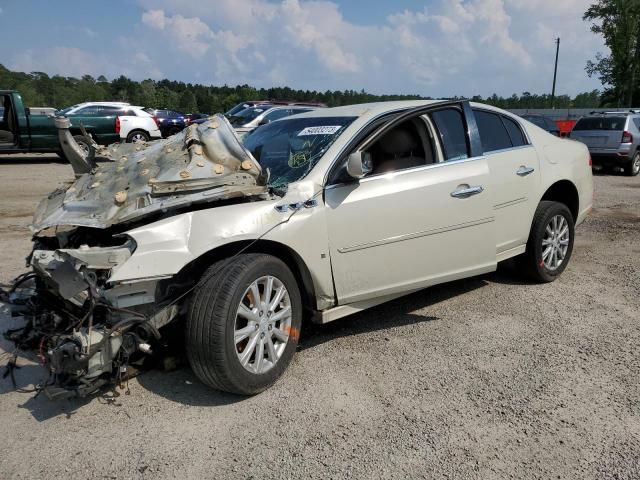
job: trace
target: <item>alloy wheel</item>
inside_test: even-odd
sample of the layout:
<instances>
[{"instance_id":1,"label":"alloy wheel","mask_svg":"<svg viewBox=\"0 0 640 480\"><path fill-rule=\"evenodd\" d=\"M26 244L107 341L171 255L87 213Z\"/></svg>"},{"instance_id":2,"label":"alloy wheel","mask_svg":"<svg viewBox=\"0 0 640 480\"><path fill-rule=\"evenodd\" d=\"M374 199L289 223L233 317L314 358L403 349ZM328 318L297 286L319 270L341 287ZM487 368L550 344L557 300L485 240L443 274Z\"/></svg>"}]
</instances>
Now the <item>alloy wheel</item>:
<instances>
[{"instance_id":1,"label":"alloy wheel","mask_svg":"<svg viewBox=\"0 0 640 480\"><path fill-rule=\"evenodd\" d=\"M291 328L292 312L289 294L283 282L274 276L265 276L259 278L249 285L242 297L238 306L234 329L234 342L238 358L242 366L251 373L262 374L274 367L282 355L288 343Z\"/></svg>"},{"instance_id":2,"label":"alloy wheel","mask_svg":"<svg viewBox=\"0 0 640 480\"><path fill-rule=\"evenodd\" d=\"M554 215L546 227L544 236L542 242L542 260L546 268L552 271L558 269L565 259L569 247L570 237L569 224L563 215Z\"/></svg>"}]
</instances>

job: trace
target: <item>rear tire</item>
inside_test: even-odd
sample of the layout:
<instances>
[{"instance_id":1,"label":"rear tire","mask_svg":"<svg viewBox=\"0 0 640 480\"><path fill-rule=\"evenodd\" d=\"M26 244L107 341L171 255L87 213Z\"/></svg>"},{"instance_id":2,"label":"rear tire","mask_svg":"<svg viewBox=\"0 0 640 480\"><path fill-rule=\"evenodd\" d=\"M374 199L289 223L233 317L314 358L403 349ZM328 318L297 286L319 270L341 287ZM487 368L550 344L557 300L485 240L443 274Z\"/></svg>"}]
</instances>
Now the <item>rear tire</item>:
<instances>
[{"instance_id":1,"label":"rear tire","mask_svg":"<svg viewBox=\"0 0 640 480\"><path fill-rule=\"evenodd\" d=\"M186 330L187 357L194 372L203 383L217 389L236 394L249 395L257 394L275 383L288 366L297 348L302 316L302 303L299 289L293 274L281 260L267 254L243 254L236 257L218 262L211 266L203 276L193 294L187 319ZM258 292L259 301L254 301L254 292ZM279 294L281 285L285 293ZM268 305L275 302L273 309Z\"/></svg>"},{"instance_id":2,"label":"rear tire","mask_svg":"<svg viewBox=\"0 0 640 480\"><path fill-rule=\"evenodd\" d=\"M575 234L573 217L567 206L559 202L547 201L541 201L535 213L525 253L516 258L516 265L530 278L538 282L546 283L552 282L562 274L570 259L572 252Z\"/></svg>"},{"instance_id":3,"label":"rear tire","mask_svg":"<svg viewBox=\"0 0 640 480\"><path fill-rule=\"evenodd\" d=\"M129 133L126 139L127 144L128 143L141 142L145 142L149 141L150 137L148 133L144 131L140 130L134 130Z\"/></svg>"},{"instance_id":4,"label":"rear tire","mask_svg":"<svg viewBox=\"0 0 640 480\"><path fill-rule=\"evenodd\" d=\"M640 172L640 152L636 152L629 164L624 167L624 171L627 176L637 176Z\"/></svg>"}]
</instances>

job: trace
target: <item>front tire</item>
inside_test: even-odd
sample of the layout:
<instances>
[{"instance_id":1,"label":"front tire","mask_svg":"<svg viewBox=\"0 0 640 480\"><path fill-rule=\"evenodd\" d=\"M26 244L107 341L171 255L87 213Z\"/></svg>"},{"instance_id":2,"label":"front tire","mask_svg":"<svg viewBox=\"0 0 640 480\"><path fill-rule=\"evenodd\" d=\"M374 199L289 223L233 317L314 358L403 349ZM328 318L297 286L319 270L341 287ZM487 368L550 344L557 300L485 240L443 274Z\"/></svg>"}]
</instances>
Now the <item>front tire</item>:
<instances>
[{"instance_id":1,"label":"front tire","mask_svg":"<svg viewBox=\"0 0 640 480\"><path fill-rule=\"evenodd\" d=\"M640 152L636 152L629 164L625 166L624 171L627 176L637 176L640 172Z\"/></svg>"},{"instance_id":2,"label":"front tire","mask_svg":"<svg viewBox=\"0 0 640 480\"><path fill-rule=\"evenodd\" d=\"M536 281L545 283L552 282L559 277L566 267L571 257L575 233L573 216L566 205L558 202L548 201L541 201L535 213L525 253L516 258L516 262L526 275Z\"/></svg>"},{"instance_id":3,"label":"front tire","mask_svg":"<svg viewBox=\"0 0 640 480\"><path fill-rule=\"evenodd\" d=\"M275 383L289 365L297 347L302 317L302 303L299 289L293 274L281 260L267 254L243 254L228 260L218 262L209 268L194 291L187 319L186 332L187 356L194 372L202 382L214 388L228 392L245 395L257 394Z\"/></svg>"}]
</instances>

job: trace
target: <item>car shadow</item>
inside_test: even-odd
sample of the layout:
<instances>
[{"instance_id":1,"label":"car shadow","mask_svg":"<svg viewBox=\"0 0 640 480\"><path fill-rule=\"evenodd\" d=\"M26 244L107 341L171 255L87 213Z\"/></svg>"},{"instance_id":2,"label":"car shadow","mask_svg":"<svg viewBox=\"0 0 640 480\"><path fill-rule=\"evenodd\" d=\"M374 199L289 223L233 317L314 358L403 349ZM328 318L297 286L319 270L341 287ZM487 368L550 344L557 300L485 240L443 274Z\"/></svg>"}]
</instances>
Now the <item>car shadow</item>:
<instances>
[{"instance_id":1,"label":"car shadow","mask_svg":"<svg viewBox=\"0 0 640 480\"><path fill-rule=\"evenodd\" d=\"M298 351L302 351L313 348L341 337L364 334L425 322L438 321L438 317L413 313L418 310L425 309L452 298L486 286L488 282L481 276L432 287L417 292L324 325L315 324L308 322L303 326ZM144 373L137 377L138 383L146 389L171 401L191 406L214 406L225 405L245 401L247 397L219 392L202 384L188 366L184 365L173 372L165 372L154 370Z\"/></svg>"},{"instance_id":2,"label":"car shadow","mask_svg":"<svg viewBox=\"0 0 640 480\"><path fill-rule=\"evenodd\" d=\"M533 285L538 284L534 281L529 279L521 272L513 259L509 259L499 263L496 271L485 275L483 278L492 283L508 285L521 285L519 286Z\"/></svg>"},{"instance_id":3,"label":"car shadow","mask_svg":"<svg viewBox=\"0 0 640 480\"><path fill-rule=\"evenodd\" d=\"M500 265L497 272L439 285L422 290L324 325L305 322L297 351L304 351L342 337L365 334L425 322L438 321L438 317L415 311L428 309L440 303L495 283L527 285L518 279L515 267L506 262ZM143 388L170 401L189 406L206 406L213 407L246 401L247 397L220 392L201 383L186 363L178 361L178 367L169 371L154 369L142 372L136 378L137 383ZM18 407L28 409L39 422L61 415L69 418L81 407L92 401L98 401L110 405L119 405L118 397L113 395L114 391L122 394L125 390L119 389L81 399L68 399L50 400L44 395L27 395L26 401ZM20 352L18 364L22 367L14 372L18 388L28 388L43 381L46 373L42 367L32 362L37 359L35 354ZM15 390L9 378L0 379L0 396ZM0 346L5 351L12 351L12 344L1 337Z\"/></svg>"}]
</instances>

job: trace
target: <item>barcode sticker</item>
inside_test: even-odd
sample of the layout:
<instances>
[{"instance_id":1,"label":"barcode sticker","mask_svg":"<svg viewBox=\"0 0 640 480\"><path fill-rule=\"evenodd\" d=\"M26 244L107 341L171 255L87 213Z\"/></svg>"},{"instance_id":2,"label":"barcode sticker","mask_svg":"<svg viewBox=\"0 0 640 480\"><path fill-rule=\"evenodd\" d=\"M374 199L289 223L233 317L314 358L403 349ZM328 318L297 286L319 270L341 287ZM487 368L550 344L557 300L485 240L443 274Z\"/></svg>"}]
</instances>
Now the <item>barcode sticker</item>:
<instances>
[{"instance_id":1,"label":"barcode sticker","mask_svg":"<svg viewBox=\"0 0 640 480\"><path fill-rule=\"evenodd\" d=\"M298 135L299 136L322 135L328 135L335 134L342 126L316 126L314 127L307 127L301 131Z\"/></svg>"}]
</instances>

